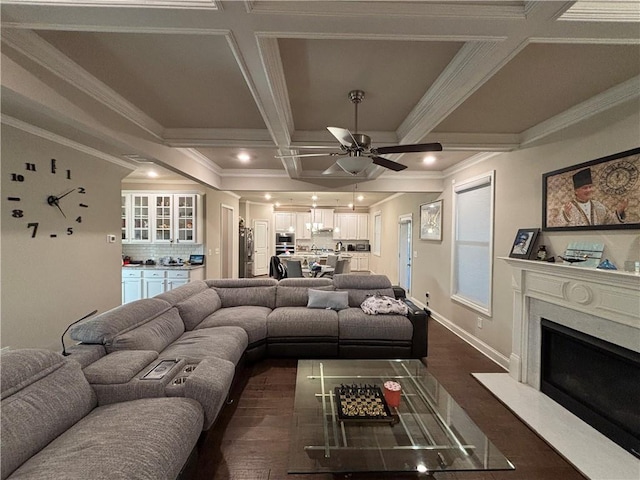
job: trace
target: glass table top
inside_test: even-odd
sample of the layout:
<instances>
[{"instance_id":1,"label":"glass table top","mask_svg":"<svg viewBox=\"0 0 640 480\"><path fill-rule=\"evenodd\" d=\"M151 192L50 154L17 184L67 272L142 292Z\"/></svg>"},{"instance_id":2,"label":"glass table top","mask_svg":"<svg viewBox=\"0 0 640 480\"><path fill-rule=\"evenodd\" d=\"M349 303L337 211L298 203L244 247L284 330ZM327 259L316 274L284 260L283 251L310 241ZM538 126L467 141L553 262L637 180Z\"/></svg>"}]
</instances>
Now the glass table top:
<instances>
[{"instance_id":1,"label":"glass table top","mask_svg":"<svg viewBox=\"0 0 640 480\"><path fill-rule=\"evenodd\" d=\"M508 470L516 468L491 442L431 374L420 360L346 360L300 360L298 364L294 410L289 453L289 473L409 472ZM386 419L341 419L336 387L355 386L376 386L382 388L387 380L401 384L401 399L398 408L389 407L391 417Z\"/></svg>"}]
</instances>

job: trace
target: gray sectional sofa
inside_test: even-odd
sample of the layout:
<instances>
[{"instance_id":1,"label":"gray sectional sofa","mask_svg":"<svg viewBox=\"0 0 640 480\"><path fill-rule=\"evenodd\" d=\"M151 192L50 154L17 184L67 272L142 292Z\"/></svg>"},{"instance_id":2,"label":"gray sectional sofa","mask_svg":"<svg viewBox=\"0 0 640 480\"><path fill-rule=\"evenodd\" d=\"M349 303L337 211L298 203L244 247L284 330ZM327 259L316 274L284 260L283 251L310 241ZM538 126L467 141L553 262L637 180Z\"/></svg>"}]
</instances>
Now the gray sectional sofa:
<instances>
[{"instance_id":1,"label":"gray sectional sofa","mask_svg":"<svg viewBox=\"0 0 640 480\"><path fill-rule=\"evenodd\" d=\"M407 300L409 315L366 315L359 306L368 296L377 294L393 297L398 293L386 276L335 275L333 279L322 278L270 279L228 279L196 281L152 298L123 305L72 327L69 335L79 343L68 349L71 358L61 369L72 370L77 378L81 367L84 374L81 387L87 394L81 417L91 417L94 411L129 409L135 410L138 402L184 402L183 408L198 406L200 429L207 430L213 425L231 390L236 374L245 361L257 361L264 357L371 358L421 358L427 355L427 314ZM43 442L15 461L16 467L43 447ZM183 465L187 457L174 458L172 474ZM73 432L78 418L56 432ZM3 374L2 428L4 433L5 382ZM133 423L137 423L139 417L149 418L149 414L133 414ZM7 448L13 450L18 446L10 437ZM5 438L3 434L2 445L4 479ZM133 475L127 478L150 478L144 475ZM190 437L180 445L192 444ZM198 422L191 411L191 421ZM28 475L19 478L41 478ZM126 456L127 452L115 451Z\"/></svg>"}]
</instances>

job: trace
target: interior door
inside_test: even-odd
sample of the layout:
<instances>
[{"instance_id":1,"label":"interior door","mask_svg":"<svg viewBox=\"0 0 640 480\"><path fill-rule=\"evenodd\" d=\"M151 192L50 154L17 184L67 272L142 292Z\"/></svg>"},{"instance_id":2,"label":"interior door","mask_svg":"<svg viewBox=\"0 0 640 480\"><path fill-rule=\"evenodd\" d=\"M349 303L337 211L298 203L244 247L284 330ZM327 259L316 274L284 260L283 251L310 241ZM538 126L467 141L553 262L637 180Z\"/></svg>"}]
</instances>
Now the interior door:
<instances>
[{"instance_id":1,"label":"interior door","mask_svg":"<svg viewBox=\"0 0 640 480\"><path fill-rule=\"evenodd\" d=\"M268 275L269 257L269 241L268 230L269 222L266 220L253 220L253 227L254 230L253 235L254 257L253 276Z\"/></svg>"},{"instance_id":2,"label":"interior door","mask_svg":"<svg viewBox=\"0 0 640 480\"><path fill-rule=\"evenodd\" d=\"M412 217L410 214L399 217L399 256L398 271L399 285L406 290L407 297L411 291L412 265L412 258L411 254L412 250Z\"/></svg>"},{"instance_id":3,"label":"interior door","mask_svg":"<svg viewBox=\"0 0 640 480\"><path fill-rule=\"evenodd\" d=\"M220 249L221 253L220 258L221 263L220 268L220 278L232 278L233 274L233 259L237 257L238 253L234 253L233 236L235 232L233 219L234 215L234 208L222 204L221 209L221 230Z\"/></svg>"}]
</instances>

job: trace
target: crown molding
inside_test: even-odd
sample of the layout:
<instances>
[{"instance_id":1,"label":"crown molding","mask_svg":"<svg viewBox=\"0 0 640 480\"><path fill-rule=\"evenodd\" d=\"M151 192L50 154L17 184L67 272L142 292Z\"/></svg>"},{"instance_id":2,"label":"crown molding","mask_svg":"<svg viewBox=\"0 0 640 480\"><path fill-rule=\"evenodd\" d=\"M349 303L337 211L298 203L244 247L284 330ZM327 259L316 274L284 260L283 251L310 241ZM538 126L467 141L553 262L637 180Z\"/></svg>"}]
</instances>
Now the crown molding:
<instances>
[{"instance_id":1,"label":"crown molding","mask_svg":"<svg viewBox=\"0 0 640 480\"><path fill-rule=\"evenodd\" d=\"M640 76L636 76L561 113L532 127L521 134L520 148L525 147L531 143L593 116L603 112L611 108L626 102L640 97Z\"/></svg>"},{"instance_id":2,"label":"crown molding","mask_svg":"<svg viewBox=\"0 0 640 480\"><path fill-rule=\"evenodd\" d=\"M442 177L443 179L467 169L471 167L482 163L496 156L501 154L503 152L482 152L468 159L458 163L442 171Z\"/></svg>"},{"instance_id":3,"label":"crown molding","mask_svg":"<svg viewBox=\"0 0 640 480\"><path fill-rule=\"evenodd\" d=\"M640 22L640 2L634 1L600 1L591 0L587 1L577 1L560 16L558 20L567 21L596 22Z\"/></svg>"},{"instance_id":4,"label":"crown molding","mask_svg":"<svg viewBox=\"0 0 640 480\"><path fill-rule=\"evenodd\" d=\"M283 129L287 130L289 138L294 130L294 124L282 61L280 54L277 38L271 36L257 35L256 37L258 44L259 52L273 100Z\"/></svg>"},{"instance_id":5,"label":"crown molding","mask_svg":"<svg viewBox=\"0 0 640 480\"><path fill-rule=\"evenodd\" d=\"M1 33L2 41L66 82L85 93L95 100L138 126L156 138L161 140L162 126L135 106L63 54L32 31L3 28Z\"/></svg>"},{"instance_id":6,"label":"crown molding","mask_svg":"<svg viewBox=\"0 0 640 480\"><path fill-rule=\"evenodd\" d=\"M258 177L263 178L267 177L272 178L281 178L292 179L284 172L279 170L259 169L244 170L242 169L225 169L220 175L221 177L226 178L236 177L239 178L251 178Z\"/></svg>"},{"instance_id":7,"label":"crown molding","mask_svg":"<svg viewBox=\"0 0 640 480\"><path fill-rule=\"evenodd\" d=\"M425 17L460 17L492 19L525 19L525 1L520 5L509 5L504 2L496 2L492 4L482 4L475 5L471 3L458 4L454 2L396 2L392 1L378 2L367 2L365 7L361 2L332 2L329 9L325 2L262 2L258 0L246 0L245 4L248 13L269 14L339 16L343 17L348 16L361 18L366 16Z\"/></svg>"},{"instance_id":8,"label":"crown molding","mask_svg":"<svg viewBox=\"0 0 640 480\"><path fill-rule=\"evenodd\" d=\"M0 119L1 123L18 129L28 133L83 153L117 165L133 171L137 168L126 161L114 156L105 153L56 134L40 128L4 114L0 114Z\"/></svg>"},{"instance_id":9,"label":"crown molding","mask_svg":"<svg viewBox=\"0 0 640 480\"><path fill-rule=\"evenodd\" d=\"M210 171L219 176L223 176L223 169L210 159L202 154L198 150L189 148L179 148L177 150L193 160L198 164L203 167Z\"/></svg>"},{"instance_id":10,"label":"crown molding","mask_svg":"<svg viewBox=\"0 0 640 480\"><path fill-rule=\"evenodd\" d=\"M469 42L464 44L453 59L402 123L397 132L403 143L414 143L419 141L455 108L461 104L469 96L490 76L486 70L487 65L493 66L492 71L497 69L496 62L491 60L498 52L498 42ZM503 55L498 58L498 63L503 64L517 52L513 51L507 58ZM471 83L476 88L468 88Z\"/></svg>"},{"instance_id":11,"label":"crown molding","mask_svg":"<svg viewBox=\"0 0 640 480\"><path fill-rule=\"evenodd\" d=\"M217 129L213 128L209 129L205 128L167 128L163 130L164 143L168 146L175 147L234 147L257 148L275 148L275 147L267 129Z\"/></svg>"},{"instance_id":12,"label":"crown molding","mask_svg":"<svg viewBox=\"0 0 640 480\"><path fill-rule=\"evenodd\" d=\"M80 1L62 0L3 0L3 4L48 6L89 7L120 8L124 7L139 8L161 8L192 9L221 10L221 6L218 1L214 0L84 0Z\"/></svg>"}]
</instances>

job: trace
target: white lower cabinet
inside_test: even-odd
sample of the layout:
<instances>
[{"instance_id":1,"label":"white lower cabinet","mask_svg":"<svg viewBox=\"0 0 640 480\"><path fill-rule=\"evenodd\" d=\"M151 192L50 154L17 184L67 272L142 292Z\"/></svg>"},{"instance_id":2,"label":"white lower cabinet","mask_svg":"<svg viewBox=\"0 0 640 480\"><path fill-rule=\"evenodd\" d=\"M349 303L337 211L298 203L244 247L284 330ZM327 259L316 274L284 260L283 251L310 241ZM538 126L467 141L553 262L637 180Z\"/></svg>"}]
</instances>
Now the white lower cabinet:
<instances>
[{"instance_id":1,"label":"white lower cabinet","mask_svg":"<svg viewBox=\"0 0 640 480\"><path fill-rule=\"evenodd\" d=\"M165 292L186 284L192 280L204 280L204 269L184 270L134 269L130 269L130 267L125 267L122 272L122 302L123 304L144 298L150 298Z\"/></svg>"},{"instance_id":2,"label":"white lower cabinet","mask_svg":"<svg viewBox=\"0 0 640 480\"><path fill-rule=\"evenodd\" d=\"M351 271L369 271L369 253L353 253L351 261Z\"/></svg>"},{"instance_id":3,"label":"white lower cabinet","mask_svg":"<svg viewBox=\"0 0 640 480\"><path fill-rule=\"evenodd\" d=\"M123 270L122 275L122 303L125 304L143 298L142 277L143 270Z\"/></svg>"},{"instance_id":4,"label":"white lower cabinet","mask_svg":"<svg viewBox=\"0 0 640 480\"><path fill-rule=\"evenodd\" d=\"M166 283L165 279L167 271L162 270L143 270L143 298L151 298L166 291Z\"/></svg>"}]
</instances>

